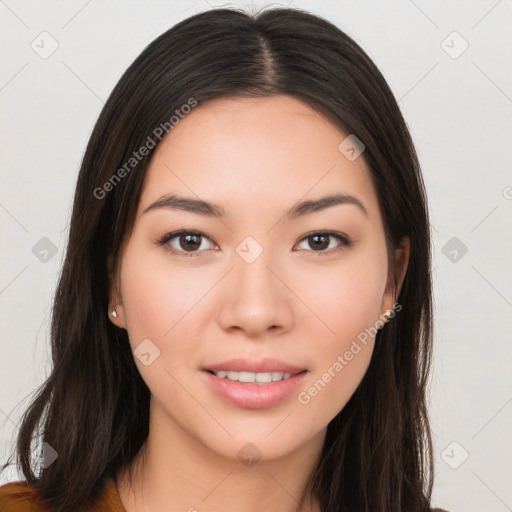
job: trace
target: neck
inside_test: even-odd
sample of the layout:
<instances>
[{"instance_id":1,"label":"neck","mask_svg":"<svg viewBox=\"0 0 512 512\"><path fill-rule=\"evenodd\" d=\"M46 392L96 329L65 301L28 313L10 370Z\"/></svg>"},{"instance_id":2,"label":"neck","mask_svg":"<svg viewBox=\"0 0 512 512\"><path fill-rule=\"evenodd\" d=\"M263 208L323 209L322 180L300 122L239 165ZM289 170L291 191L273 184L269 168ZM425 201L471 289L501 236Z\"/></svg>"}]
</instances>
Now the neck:
<instances>
[{"instance_id":1,"label":"neck","mask_svg":"<svg viewBox=\"0 0 512 512\"><path fill-rule=\"evenodd\" d=\"M227 458L213 451L173 423L161 429L157 422L151 421L149 434L145 444L131 465L119 471L117 475L118 490L126 512L195 512L199 511L216 512L235 510L242 512L259 512L263 510L278 510L282 512L320 512L318 501L311 493L311 481L319 460L325 437L324 429L292 452L278 458L266 459L263 455L256 461L246 457L243 464L237 457ZM131 486L128 477L130 469L133 477ZM251 446L247 445L246 451L251 455Z\"/></svg>"}]
</instances>

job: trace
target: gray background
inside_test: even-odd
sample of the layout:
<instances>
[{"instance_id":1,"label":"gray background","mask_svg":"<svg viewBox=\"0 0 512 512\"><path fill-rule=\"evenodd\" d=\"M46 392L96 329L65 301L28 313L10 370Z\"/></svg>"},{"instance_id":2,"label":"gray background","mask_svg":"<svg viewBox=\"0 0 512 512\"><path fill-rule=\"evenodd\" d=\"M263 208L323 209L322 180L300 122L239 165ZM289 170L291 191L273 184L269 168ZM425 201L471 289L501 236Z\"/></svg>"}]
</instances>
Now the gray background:
<instances>
[{"instance_id":1,"label":"gray background","mask_svg":"<svg viewBox=\"0 0 512 512\"><path fill-rule=\"evenodd\" d=\"M306 8L330 20L351 35L371 56L392 87L417 146L429 197L434 248L435 356L430 406L435 445L436 475L433 503L454 512L512 511L511 463L512 389L511 355L512 301L512 229L512 176L511 169L512 79L509 54L512 47L512 0L450 1L294 1L276 5ZM49 372L48 330L52 297L63 256L76 177L86 143L102 105L122 73L148 43L181 19L211 7L230 6L260 8L265 2L165 1L28 1L0 0L0 103L0 232L1 248L0 287L0 463L12 451L14 429L33 392ZM4 473L0 484L18 478L13 471Z\"/></svg>"}]
</instances>

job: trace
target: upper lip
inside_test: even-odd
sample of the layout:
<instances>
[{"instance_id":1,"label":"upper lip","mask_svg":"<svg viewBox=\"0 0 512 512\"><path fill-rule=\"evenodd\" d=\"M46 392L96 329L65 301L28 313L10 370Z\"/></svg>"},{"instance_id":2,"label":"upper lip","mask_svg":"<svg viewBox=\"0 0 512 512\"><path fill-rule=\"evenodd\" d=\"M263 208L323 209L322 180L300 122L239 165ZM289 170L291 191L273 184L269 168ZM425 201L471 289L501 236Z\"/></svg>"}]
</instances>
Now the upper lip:
<instances>
[{"instance_id":1,"label":"upper lip","mask_svg":"<svg viewBox=\"0 0 512 512\"><path fill-rule=\"evenodd\" d=\"M203 369L210 370L215 372L223 370L228 371L261 373L270 372L278 372L295 374L305 370L306 369L275 359L269 358L259 359L236 358L208 366Z\"/></svg>"}]
</instances>

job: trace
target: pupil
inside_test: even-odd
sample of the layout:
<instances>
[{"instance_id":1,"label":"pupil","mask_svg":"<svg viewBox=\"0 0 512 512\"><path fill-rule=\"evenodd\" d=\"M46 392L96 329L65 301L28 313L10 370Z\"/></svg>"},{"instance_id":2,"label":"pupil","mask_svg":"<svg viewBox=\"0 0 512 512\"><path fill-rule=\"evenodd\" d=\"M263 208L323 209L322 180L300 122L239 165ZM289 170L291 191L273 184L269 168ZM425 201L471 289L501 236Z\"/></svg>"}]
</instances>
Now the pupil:
<instances>
[{"instance_id":1,"label":"pupil","mask_svg":"<svg viewBox=\"0 0 512 512\"><path fill-rule=\"evenodd\" d=\"M191 234L193 235L182 235L182 239L184 238L186 242L185 243L184 247L186 248L195 249L199 248L200 244L200 242L196 241L200 239L198 235ZM191 239L192 239L192 243L189 243ZM194 244L194 239L196 240Z\"/></svg>"},{"instance_id":2,"label":"pupil","mask_svg":"<svg viewBox=\"0 0 512 512\"><path fill-rule=\"evenodd\" d=\"M327 236L325 235L318 235L310 237L315 240L315 247L324 249L325 248L328 246L328 242L326 245L325 241L323 242L317 243L318 239L327 239Z\"/></svg>"}]
</instances>

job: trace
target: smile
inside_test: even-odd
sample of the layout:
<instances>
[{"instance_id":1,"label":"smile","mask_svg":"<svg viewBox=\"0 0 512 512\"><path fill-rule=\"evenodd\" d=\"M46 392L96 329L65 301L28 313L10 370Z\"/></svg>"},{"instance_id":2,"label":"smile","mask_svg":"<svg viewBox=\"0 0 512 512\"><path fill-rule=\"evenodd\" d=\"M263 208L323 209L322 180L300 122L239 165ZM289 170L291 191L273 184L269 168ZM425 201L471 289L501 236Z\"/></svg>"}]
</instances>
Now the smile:
<instances>
[{"instance_id":1,"label":"smile","mask_svg":"<svg viewBox=\"0 0 512 512\"><path fill-rule=\"evenodd\" d=\"M228 371L220 370L222 371L211 372L217 377L223 379L225 378L234 381L245 383L251 383L266 384L288 379L292 376L292 373L276 372L264 372L258 373L242 371L241 372L233 371Z\"/></svg>"},{"instance_id":2,"label":"smile","mask_svg":"<svg viewBox=\"0 0 512 512\"><path fill-rule=\"evenodd\" d=\"M224 401L237 407L252 409L259 409L274 406L291 396L303 382L309 372L305 370L295 374L280 372L260 372L256 373L250 372L220 371L204 370L200 372L212 392Z\"/></svg>"}]
</instances>

